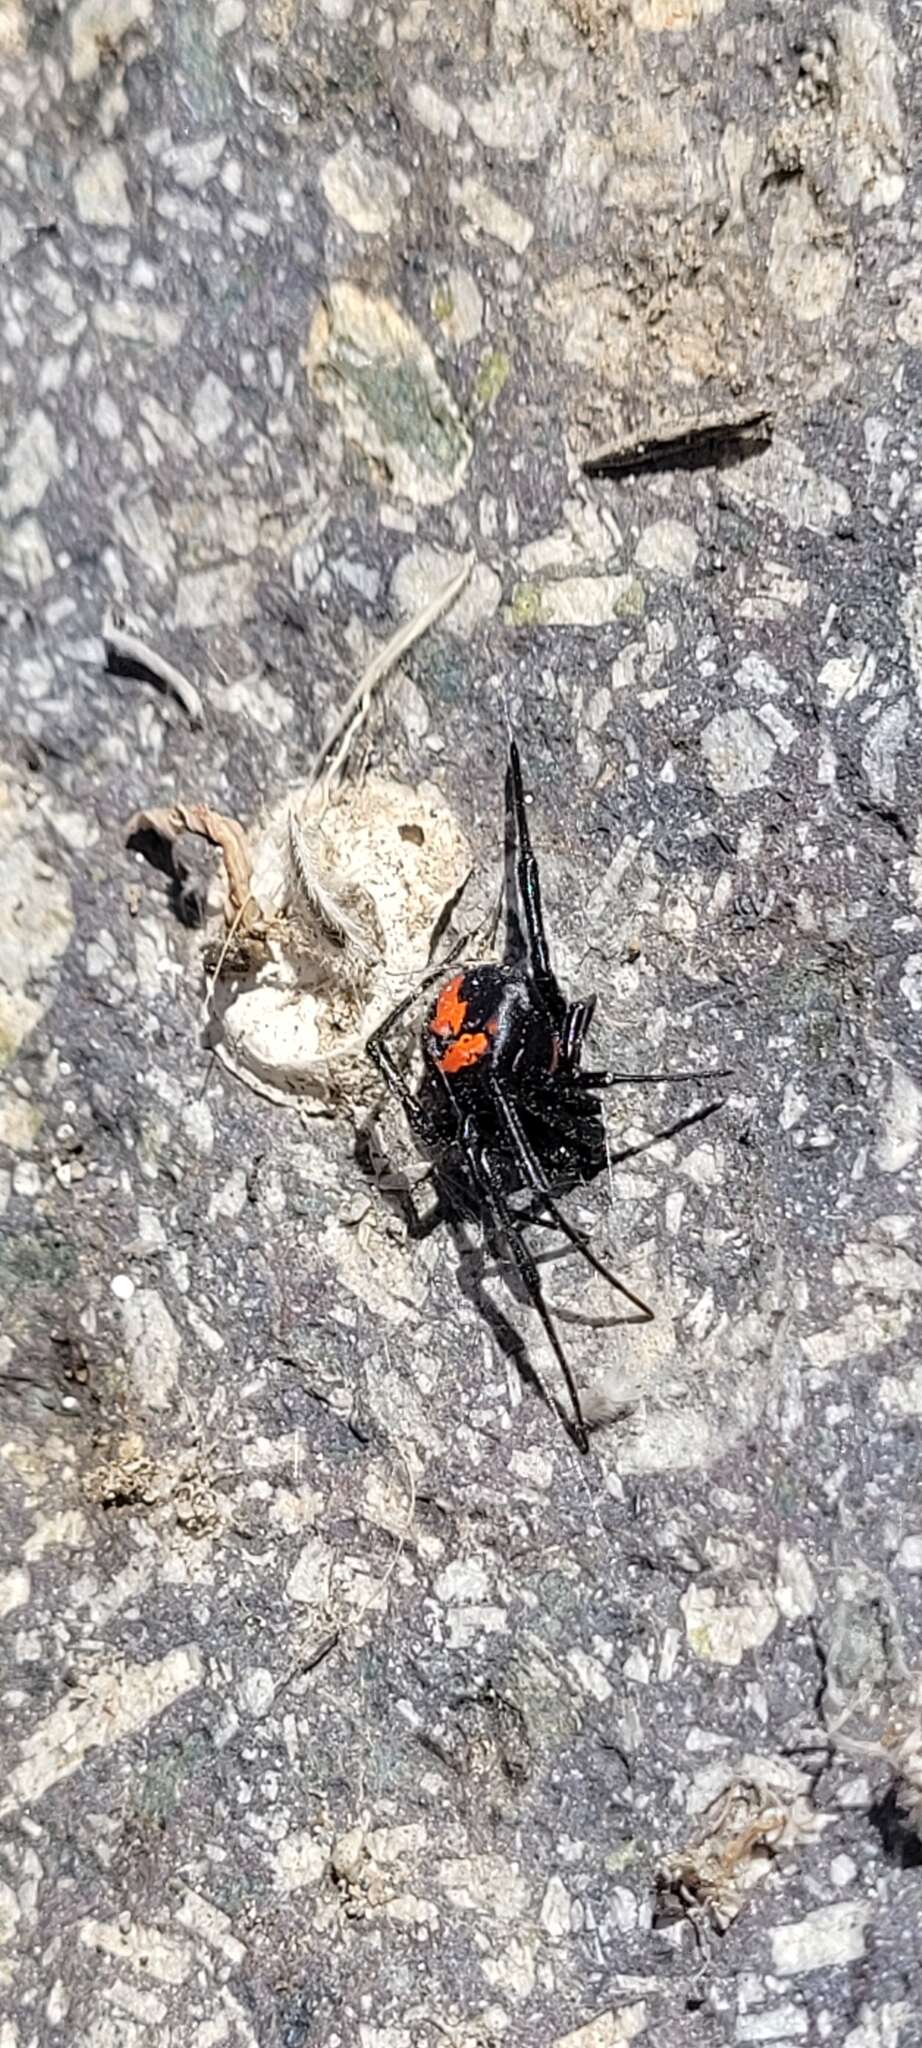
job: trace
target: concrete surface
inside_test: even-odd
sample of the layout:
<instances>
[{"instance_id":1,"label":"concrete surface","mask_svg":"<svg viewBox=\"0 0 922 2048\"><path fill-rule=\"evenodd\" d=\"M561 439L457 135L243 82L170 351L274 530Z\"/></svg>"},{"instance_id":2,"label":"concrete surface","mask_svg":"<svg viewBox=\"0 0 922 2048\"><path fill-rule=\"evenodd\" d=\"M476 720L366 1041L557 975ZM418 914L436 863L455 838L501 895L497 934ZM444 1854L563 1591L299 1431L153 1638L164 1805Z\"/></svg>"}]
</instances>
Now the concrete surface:
<instances>
[{"instance_id":1,"label":"concrete surface","mask_svg":"<svg viewBox=\"0 0 922 2048\"><path fill-rule=\"evenodd\" d=\"M920 1419L922 432L918 9L725 0L250 0L2 0L0 152L3 658L0 956L4 1610L0 2045L172 2048L608 2048L633 2039L680 2048L767 2041L901 2048L922 2042L919 1813ZM598 1057L735 1068L723 1115L618 1170L586 1199L626 1278L657 1301L650 1331L564 1326L601 1427L585 1463L493 1338L445 1233L415 1245L362 1176L347 1108L308 1120L233 1083L202 1048L202 933L179 920L166 878L124 845L132 811L184 798L251 823L303 776L368 656L474 550L465 597L383 688L362 739L367 763L443 792L493 889L507 719L521 735L557 961L570 986L599 989ZM696 417L773 410L771 446L720 468L587 481L585 456ZM107 674L101 630L114 610L196 685L202 719L143 679ZM653 1130L661 1105L636 1092L611 1105L613 1138ZM567 1261L553 1299L601 1304ZM526 1309L496 1295L551 1377Z\"/></svg>"}]
</instances>

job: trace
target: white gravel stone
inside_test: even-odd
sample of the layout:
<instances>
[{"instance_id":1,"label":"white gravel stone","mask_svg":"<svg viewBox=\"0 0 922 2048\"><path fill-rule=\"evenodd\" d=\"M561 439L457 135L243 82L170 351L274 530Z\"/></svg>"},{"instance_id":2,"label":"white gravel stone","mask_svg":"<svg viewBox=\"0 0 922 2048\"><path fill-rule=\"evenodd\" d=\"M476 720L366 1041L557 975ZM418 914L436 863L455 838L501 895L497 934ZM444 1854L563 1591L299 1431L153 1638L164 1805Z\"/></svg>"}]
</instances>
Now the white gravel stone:
<instances>
[{"instance_id":1,"label":"white gravel stone","mask_svg":"<svg viewBox=\"0 0 922 2048\"><path fill-rule=\"evenodd\" d=\"M774 1599L767 1589L755 1581L741 1588L739 1599L721 1601L713 1588L692 1584L680 1600L690 1648L704 1661L730 1667L738 1665L747 1651L761 1646L772 1633L779 1619L779 1611Z\"/></svg>"},{"instance_id":2,"label":"white gravel stone","mask_svg":"<svg viewBox=\"0 0 922 2048\"><path fill-rule=\"evenodd\" d=\"M571 1916L570 1897L561 1878L555 1873L548 1881L541 1904L539 1915L540 1922L550 1942L558 1942L568 1938L571 1932Z\"/></svg>"},{"instance_id":3,"label":"white gravel stone","mask_svg":"<svg viewBox=\"0 0 922 2048\"><path fill-rule=\"evenodd\" d=\"M129 29L144 25L150 20L152 0L80 0L71 17L70 31L71 37L70 74L75 83L79 83L95 74L102 63L106 51L115 51Z\"/></svg>"},{"instance_id":4,"label":"white gravel stone","mask_svg":"<svg viewBox=\"0 0 922 2048\"><path fill-rule=\"evenodd\" d=\"M484 1853L444 1860L438 1866L439 1883L451 1905L461 1912L470 1911L503 1922L521 1922L529 1909L528 1887L515 1864L498 1854Z\"/></svg>"},{"instance_id":5,"label":"white gravel stone","mask_svg":"<svg viewBox=\"0 0 922 2048\"><path fill-rule=\"evenodd\" d=\"M460 130L460 115L455 107L423 80L415 80L409 89L407 96L409 106L418 120L433 134L456 140Z\"/></svg>"},{"instance_id":6,"label":"white gravel stone","mask_svg":"<svg viewBox=\"0 0 922 2048\"><path fill-rule=\"evenodd\" d=\"M419 331L388 298L365 292L349 282L335 282L312 321L307 350L308 375L321 398L338 409L347 437L357 443L394 490L417 504L443 504L456 495L470 460L472 442L451 393L437 370L432 351Z\"/></svg>"},{"instance_id":7,"label":"white gravel stone","mask_svg":"<svg viewBox=\"0 0 922 2048\"><path fill-rule=\"evenodd\" d=\"M874 800L883 805L891 804L896 793L899 766L904 754L910 715L910 707L907 698L899 698L883 710L878 720L872 727L862 749L862 768Z\"/></svg>"},{"instance_id":8,"label":"white gravel stone","mask_svg":"<svg viewBox=\"0 0 922 2048\"><path fill-rule=\"evenodd\" d=\"M214 372L209 372L202 380L192 401L190 423L197 440L203 445L212 446L228 432L233 422L234 411L231 391L223 379Z\"/></svg>"},{"instance_id":9,"label":"white gravel stone","mask_svg":"<svg viewBox=\"0 0 922 2048\"><path fill-rule=\"evenodd\" d=\"M402 557L395 570L392 583L392 595L399 612L410 617L423 608L463 566L464 556L423 544ZM502 588L499 576L487 564L477 563L463 591L441 621L442 630L466 639L497 612Z\"/></svg>"},{"instance_id":10,"label":"white gravel stone","mask_svg":"<svg viewBox=\"0 0 922 2048\"><path fill-rule=\"evenodd\" d=\"M162 166L183 189L197 192L216 175L227 138L223 132L185 144L176 144L164 151L161 161Z\"/></svg>"},{"instance_id":11,"label":"white gravel stone","mask_svg":"<svg viewBox=\"0 0 922 2048\"><path fill-rule=\"evenodd\" d=\"M830 19L836 47L836 80L839 105L835 140L840 200L847 209L859 204L865 214L896 205L904 192L906 151L898 85L900 55L885 19L870 9L839 5L833 9Z\"/></svg>"},{"instance_id":12,"label":"white gravel stone","mask_svg":"<svg viewBox=\"0 0 922 2048\"><path fill-rule=\"evenodd\" d=\"M0 517L11 520L22 511L35 509L40 505L50 482L59 475L61 466L56 431L51 421L41 409L37 408L30 413L4 455L3 467L6 473L6 483L0 493Z\"/></svg>"},{"instance_id":13,"label":"white gravel stone","mask_svg":"<svg viewBox=\"0 0 922 2048\"><path fill-rule=\"evenodd\" d=\"M781 194L772 229L768 282L770 289L785 305L794 318L806 324L833 317L843 300L854 269L855 255L850 243L826 228L824 218L806 181L794 179Z\"/></svg>"},{"instance_id":14,"label":"white gravel stone","mask_svg":"<svg viewBox=\"0 0 922 2048\"><path fill-rule=\"evenodd\" d=\"M117 149L111 145L105 145L94 152L79 169L74 180L74 200L78 216L85 224L102 228L127 228L132 224L133 214L127 191L125 167Z\"/></svg>"},{"instance_id":15,"label":"white gravel stone","mask_svg":"<svg viewBox=\"0 0 922 2048\"><path fill-rule=\"evenodd\" d=\"M107 391L101 390L97 397L93 415L94 426L103 439L118 440L123 432L123 420L115 402Z\"/></svg>"},{"instance_id":16,"label":"white gravel stone","mask_svg":"<svg viewBox=\"0 0 922 2048\"><path fill-rule=\"evenodd\" d=\"M671 517L656 522L645 528L638 543L635 555L635 566L642 571L657 573L676 580L685 580L693 575L698 557L698 542L693 528L686 523Z\"/></svg>"},{"instance_id":17,"label":"white gravel stone","mask_svg":"<svg viewBox=\"0 0 922 2048\"><path fill-rule=\"evenodd\" d=\"M800 1545L782 1539L778 1544L775 1598L782 1616L788 1621L807 1617L815 1610L817 1599L817 1586L806 1555Z\"/></svg>"},{"instance_id":18,"label":"white gravel stone","mask_svg":"<svg viewBox=\"0 0 922 2048\"><path fill-rule=\"evenodd\" d=\"M50 1788L73 1773L91 1752L107 1749L125 1737L139 1733L174 1702L203 1683L204 1663L197 1645L177 1648L146 1664L122 1664L115 1668L99 1666L84 1677L80 1693L70 1690L22 1742L22 1760L6 1779L6 1796L0 1799L0 1814L9 1814L20 1804L31 1805Z\"/></svg>"},{"instance_id":19,"label":"white gravel stone","mask_svg":"<svg viewBox=\"0 0 922 2048\"><path fill-rule=\"evenodd\" d=\"M859 643L844 656L831 658L820 669L817 680L829 708L834 709L864 693L873 682L876 670L876 657L864 643Z\"/></svg>"},{"instance_id":20,"label":"white gravel stone","mask_svg":"<svg viewBox=\"0 0 922 2048\"><path fill-rule=\"evenodd\" d=\"M0 568L14 581L31 591L36 591L53 576L54 566L41 524L35 517L26 517L11 529L6 526L0 528Z\"/></svg>"},{"instance_id":21,"label":"white gravel stone","mask_svg":"<svg viewBox=\"0 0 922 2048\"><path fill-rule=\"evenodd\" d=\"M286 1584L286 1592L289 1599L299 1604L322 1608L328 1596L333 1553L322 1537L314 1536L304 1545Z\"/></svg>"},{"instance_id":22,"label":"white gravel stone","mask_svg":"<svg viewBox=\"0 0 922 2048\"><path fill-rule=\"evenodd\" d=\"M11 1613L27 1604L30 1598L31 1585L29 1572L21 1567L14 1567L0 1576L0 1619L4 1619Z\"/></svg>"},{"instance_id":23,"label":"white gravel stone","mask_svg":"<svg viewBox=\"0 0 922 2048\"><path fill-rule=\"evenodd\" d=\"M181 1347L180 1333L160 1295L153 1288L142 1288L121 1305L122 1322L134 1397L144 1411L160 1411L170 1406L178 1376Z\"/></svg>"},{"instance_id":24,"label":"white gravel stone","mask_svg":"<svg viewBox=\"0 0 922 2048\"><path fill-rule=\"evenodd\" d=\"M712 786L719 794L730 797L742 795L770 784L777 747L764 725L745 708L740 707L715 715L703 730L700 744Z\"/></svg>"},{"instance_id":25,"label":"white gravel stone","mask_svg":"<svg viewBox=\"0 0 922 2048\"><path fill-rule=\"evenodd\" d=\"M853 1900L823 1906L808 1914L799 1922L786 1923L773 1929L770 1935L773 1967L780 1976L800 1975L818 1969L841 1967L862 1958L865 1951L865 1933L873 1909L868 1901Z\"/></svg>"},{"instance_id":26,"label":"white gravel stone","mask_svg":"<svg viewBox=\"0 0 922 2048\"><path fill-rule=\"evenodd\" d=\"M789 2002L742 2015L737 2020L735 2039L739 2044L767 2043L802 2040L809 2034L809 2016L802 2006Z\"/></svg>"},{"instance_id":27,"label":"white gravel stone","mask_svg":"<svg viewBox=\"0 0 922 2048\"><path fill-rule=\"evenodd\" d=\"M880 1127L873 1154L875 1164L883 1173L899 1173L915 1161L922 1138L922 1090L907 1070L895 1059L891 1060L889 1091L881 1109Z\"/></svg>"},{"instance_id":28,"label":"white gravel stone","mask_svg":"<svg viewBox=\"0 0 922 2048\"><path fill-rule=\"evenodd\" d=\"M537 607L536 618L540 623L557 626L598 627L624 617L633 617L644 608L644 588L632 574L565 577L542 583L536 590Z\"/></svg>"},{"instance_id":29,"label":"white gravel stone","mask_svg":"<svg viewBox=\"0 0 922 2048\"><path fill-rule=\"evenodd\" d=\"M486 1601L492 1589L490 1577L481 1561L472 1558L453 1562L436 1578L433 1590L437 1599L451 1605L465 1605Z\"/></svg>"},{"instance_id":30,"label":"white gravel stone","mask_svg":"<svg viewBox=\"0 0 922 2048\"><path fill-rule=\"evenodd\" d=\"M326 1846L307 1830L286 1837L279 1845L276 1854L276 1879L279 1890L286 1894L320 1883L329 1866L329 1852Z\"/></svg>"},{"instance_id":31,"label":"white gravel stone","mask_svg":"<svg viewBox=\"0 0 922 2048\"><path fill-rule=\"evenodd\" d=\"M242 1710L257 1719L262 1718L269 1712L275 1698L275 1683L271 1672L265 1667L255 1666L244 1673L240 1681L238 1697Z\"/></svg>"},{"instance_id":32,"label":"white gravel stone","mask_svg":"<svg viewBox=\"0 0 922 2048\"><path fill-rule=\"evenodd\" d=\"M851 515L851 500L844 487L811 467L796 444L782 436L776 436L770 448L725 475L725 488L733 495L776 511L794 532L806 529L827 535L839 521Z\"/></svg>"},{"instance_id":33,"label":"white gravel stone","mask_svg":"<svg viewBox=\"0 0 922 2048\"><path fill-rule=\"evenodd\" d=\"M447 274L443 284L437 287L433 299L434 315L448 340L460 347L471 343L481 332L484 312L483 299L475 280L469 270L454 266Z\"/></svg>"},{"instance_id":34,"label":"white gravel stone","mask_svg":"<svg viewBox=\"0 0 922 2048\"><path fill-rule=\"evenodd\" d=\"M357 233L364 235L386 235L397 221L410 190L410 180L400 168L366 149L359 139L353 137L323 165L320 175L321 188L330 208Z\"/></svg>"},{"instance_id":35,"label":"white gravel stone","mask_svg":"<svg viewBox=\"0 0 922 2048\"><path fill-rule=\"evenodd\" d=\"M486 149L507 153L518 160L532 161L539 156L557 121L560 86L543 78L523 74L517 81L505 83L491 98L479 100L468 98L462 104L466 121Z\"/></svg>"},{"instance_id":36,"label":"white gravel stone","mask_svg":"<svg viewBox=\"0 0 922 2048\"><path fill-rule=\"evenodd\" d=\"M469 176L462 181L449 187L452 200L467 217L475 229L503 243L519 255L524 255L534 236L534 227L531 221L494 191L480 178Z\"/></svg>"}]
</instances>

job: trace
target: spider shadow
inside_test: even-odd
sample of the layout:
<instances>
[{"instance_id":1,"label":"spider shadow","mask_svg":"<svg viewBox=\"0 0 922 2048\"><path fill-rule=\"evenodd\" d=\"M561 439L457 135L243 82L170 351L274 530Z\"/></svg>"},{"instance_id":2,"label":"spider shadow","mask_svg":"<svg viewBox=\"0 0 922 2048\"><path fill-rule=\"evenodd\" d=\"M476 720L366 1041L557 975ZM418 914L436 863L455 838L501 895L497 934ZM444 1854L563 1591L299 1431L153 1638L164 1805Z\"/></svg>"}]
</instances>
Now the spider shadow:
<instances>
[{"instance_id":1,"label":"spider shadow","mask_svg":"<svg viewBox=\"0 0 922 2048\"><path fill-rule=\"evenodd\" d=\"M530 1297L513 1263L504 1259L498 1247L491 1247L485 1239L473 1240L469 1230L478 1220L464 1204L461 1183L435 1162L412 1182L408 1173L395 1166L383 1146L372 1111L357 1130L354 1156L362 1174L373 1184L378 1198L404 1223L409 1240L423 1243L441 1224L447 1226L457 1254L456 1275L460 1291L486 1323L503 1357L511 1361L523 1382L557 1418L576 1449L582 1448L570 1415L545 1384L531 1362L527 1341L488 1291L485 1283L499 1274L523 1307L531 1307ZM434 1192L430 1208L421 1214L416 1198L417 1189L428 1184ZM629 1317L612 1320L630 1321Z\"/></svg>"},{"instance_id":2,"label":"spider shadow","mask_svg":"<svg viewBox=\"0 0 922 2048\"><path fill-rule=\"evenodd\" d=\"M892 1786L876 1800L869 1810L869 1819L889 1860L899 1868L905 1870L922 1868L922 1842L914 1831L910 1822L899 1806L896 1787Z\"/></svg>"}]
</instances>

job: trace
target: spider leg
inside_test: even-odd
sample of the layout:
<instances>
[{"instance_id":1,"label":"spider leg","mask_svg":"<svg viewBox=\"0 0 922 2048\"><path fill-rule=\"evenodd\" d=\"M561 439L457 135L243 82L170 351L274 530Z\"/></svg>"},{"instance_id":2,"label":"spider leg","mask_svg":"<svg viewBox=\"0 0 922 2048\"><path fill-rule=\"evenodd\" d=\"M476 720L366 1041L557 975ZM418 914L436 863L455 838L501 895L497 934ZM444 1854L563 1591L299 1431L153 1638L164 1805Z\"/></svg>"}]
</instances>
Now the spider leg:
<instances>
[{"instance_id":1,"label":"spider leg","mask_svg":"<svg viewBox=\"0 0 922 2048\"><path fill-rule=\"evenodd\" d=\"M511 967L524 965L526 960L526 943L522 925L519 895L519 842L518 821L511 767L512 754L515 743L511 741L505 781L504 878L505 922L505 963Z\"/></svg>"},{"instance_id":2,"label":"spider leg","mask_svg":"<svg viewBox=\"0 0 922 2048\"><path fill-rule=\"evenodd\" d=\"M577 1069L583 1043L589 1028L598 998L594 995L567 1006L560 1038L560 1067L569 1075L574 1075Z\"/></svg>"},{"instance_id":3,"label":"spider leg","mask_svg":"<svg viewBox=\"0 0 922 2048\"><path fill-rule=\"evenodd\" d=\"M543 1167L533 1151L516 1109L506 1094L501 1082L496 1082L493 1091L494 1100L504 1122L528 1184L543 1197L543 1203L563 1235L579 1250L590 1265L615 1290L625 1297L638 1311L637 1320L644 1322L654 1319L654 1311L607 1267L592 1251L589 1245L569 1222L551 1192Z\"/></svg>"},{"instance_id":4,"label":"spider leg","mask_svg":"<svg viewBox=\"0 0 922 2048\"><path fill-rule=\"evenodd\" d=\"M562 1029L567 1015L567 1006L551 966L544 925L538 864L532 848L523 788L520 759L516 743L513 739L510 743L506 783L507 855L509 846L510 817L513 821L518 849L515 862L516 900L516 922L521 936L521 921L518 913L519 905L524 918L529 976L556 1029Z\"/></svg>"},{"instance_id":5,"label":"spider leg","mask_svg":"<svg viewBox=\"0 0 922 2048\"><path fill-rule=\"evenodd\" d=\"M413 1134L425 1144L431 1144L434 1135L432 1123L421 1108L400 1072L389 1050L387 1042L396 1026L417 998L440 979L446 969L467 947L469 935L465 934L456 943L438 965L428 971L417 984L399 1001L370 1034L365 1043L365 1052L391 1092L401 1104Z\"/></svg>"},{"instance_id":6,"label":"spider leg","mask_svg":"<svg viewBox=\"0 0 922 2048\"><path fill-rule=\"evenodd\" d=\"M587 1070L577 1070L570 1076L573 1086L594 1091L626 1083L653 1084L729 1077L733 1069L675 1071L646 1073L620 1073L613 1070Z\"/></svg>"},{"instance_id":7,"label":"spider leg","mask_svg":"<svg viewBox=\"0 0 922 2048\"><path fill-rule=\"evenodd\" d=\"M483 1144L476 1146L470 1119L465 1119L460 1141L469 1170L482 1195L495 1234L506 1243L531 1301L543 1325L563 1376L572 1408L571 1432L579 1450L588 1454L589 1440L577 1385L543 1293L535 1260L492 1173L488 1150Z\"/></svg>"},{"instance_id":8,"label":"spider leg","mask_svg":"<svg viewBox=\"0 0 922 2048\"><path fill-rule=\"evenodd\" d=\"M702 1106L683 1116L668 1127L633 1145L609 1152L608 1163L612 1168L649 1150L656 1145L705 1120L724 1106L722 1100L718 1099Z\"/></svg>"}]
</instances>

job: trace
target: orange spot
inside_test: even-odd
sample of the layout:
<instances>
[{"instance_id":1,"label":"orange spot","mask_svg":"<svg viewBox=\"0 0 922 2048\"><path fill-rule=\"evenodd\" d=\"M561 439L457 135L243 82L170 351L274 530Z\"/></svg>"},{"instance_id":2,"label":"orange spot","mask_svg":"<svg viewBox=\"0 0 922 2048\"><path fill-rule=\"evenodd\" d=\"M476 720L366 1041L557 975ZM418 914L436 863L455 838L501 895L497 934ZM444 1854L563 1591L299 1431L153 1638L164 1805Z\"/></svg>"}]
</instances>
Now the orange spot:
<instances>
[{"instance_id":1,"label":"orange spot","mask_svg":"<svg viewBox=\"0 0 922 2048\"><path fill-rule=\"evenodd\" d=\"M467 1012L468 1004L459 997L464 974L459 973L441 992L434 1009L431 1025L432 1032L439 1037L452 1038L461 1032Z\"/></svg>"},{"instance_id":2,"label":"orange spot","mask_svg":"<svg viewBox=\"0 0 922 2048\"><path fill-rule=\"evenodd\" d=\"M489 1049L489 1040L484 1032L461 1034L439 1059L437 1064L445 1074L452 1074L476 1064Z\"/></svg>"}]
</instances>

